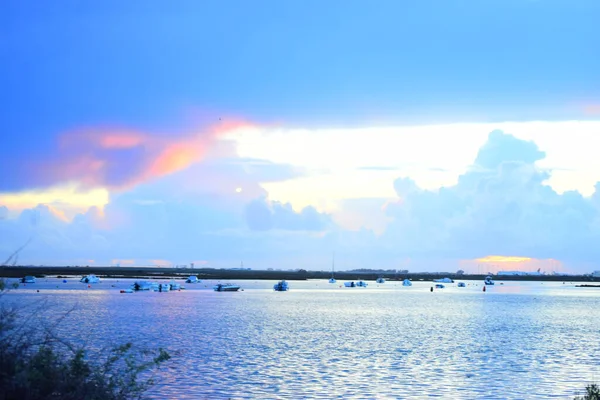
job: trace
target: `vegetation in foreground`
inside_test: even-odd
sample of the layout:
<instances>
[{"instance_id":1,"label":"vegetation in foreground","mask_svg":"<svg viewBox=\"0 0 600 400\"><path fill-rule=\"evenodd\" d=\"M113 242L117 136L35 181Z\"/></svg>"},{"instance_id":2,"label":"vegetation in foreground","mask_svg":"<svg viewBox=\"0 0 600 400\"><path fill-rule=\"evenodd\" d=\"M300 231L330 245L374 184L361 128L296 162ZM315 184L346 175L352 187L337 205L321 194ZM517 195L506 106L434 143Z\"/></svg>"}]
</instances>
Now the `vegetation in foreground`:
<instances>
[{"instance_id":1,"label":"vegetation in foreground","mask_svg":"<svg viewBox=\"0 0 600 400\"><path fill-rule=\"evenodd\" d=\"M600 400L600 387L596 384L591 384L587 386L586 387L586 392L584 396L579 396L574 398L574 400Z\"/></svg>"},{"instance_id":2,"label":"vegetation in foreground","mask_svg":"<svg viewBox=\"0 0 600 400\"><path fill-rule=\"evenodd\" d=\"M7 289L5 280L0 279L0 399L36 400L41 399L113 400L140 399L147 390L153 385L152 374L162 363L170 358L169 354L162 349L152 351L136 349L130 342L102 354L98 361L92 362L83 348L77 348L57 337L51 327L31 323L30 318L20 309L7 306L3 300L4 294Z\"/></svg>"}]
</instances>

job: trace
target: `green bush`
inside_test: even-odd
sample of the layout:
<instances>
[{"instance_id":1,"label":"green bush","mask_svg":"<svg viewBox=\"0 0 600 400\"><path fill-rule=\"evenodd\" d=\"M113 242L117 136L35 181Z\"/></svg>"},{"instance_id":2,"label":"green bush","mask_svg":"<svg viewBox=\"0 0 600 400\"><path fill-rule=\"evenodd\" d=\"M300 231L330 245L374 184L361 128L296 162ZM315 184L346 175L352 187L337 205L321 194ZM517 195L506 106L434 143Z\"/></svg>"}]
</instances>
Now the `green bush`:
<instances>
[{"instance_id":1,"label":"green bush","mask_svg":"<svg viewBox=\"0 0 600 400\"><path fill-rule=\"evenodd\" d=\"M77 348L57 337L51 328L35 324L28 324L21 314L23 310L7 307L2 300L7 284L0 277L0 399L36 400L41 399L113 400L140 399L145 391L153 385L152 373L165 361L171 357L164 349L150 350L141 350L128 343L93 357L94 362L90 361L89 355L81 348Z\"/></svg>"},{"instance_id":2,"label":"green bush","mask_svg":"<svg viewBox=\"0 0 600 400\"><path fill-rule=\"evenodd\" d=\"M594 384L589 384L591 385L586 386L586 392L584 396L579 397L575 397L575 399L573 400L600 400L600 388L598 385Z\"/></svg>"}]
</instances>

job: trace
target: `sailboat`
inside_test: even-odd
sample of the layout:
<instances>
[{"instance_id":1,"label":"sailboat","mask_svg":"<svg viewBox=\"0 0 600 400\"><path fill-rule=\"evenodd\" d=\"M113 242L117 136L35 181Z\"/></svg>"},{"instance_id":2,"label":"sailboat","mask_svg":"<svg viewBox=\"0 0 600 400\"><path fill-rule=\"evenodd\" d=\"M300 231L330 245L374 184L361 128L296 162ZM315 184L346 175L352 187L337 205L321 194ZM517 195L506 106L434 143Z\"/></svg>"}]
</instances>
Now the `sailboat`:
<instances>
[{"instance_id":1,"label":"sailboat","mask_svg":"<svg viewBox=\"0 0 600 400\"><path fill-rule=\"evenodd\" d=\"M336 279L334 277L334 255L333 253L332 260L332 272L330 280L329 278L329 283L336 283Z\"/></svg>"}]
</instances>

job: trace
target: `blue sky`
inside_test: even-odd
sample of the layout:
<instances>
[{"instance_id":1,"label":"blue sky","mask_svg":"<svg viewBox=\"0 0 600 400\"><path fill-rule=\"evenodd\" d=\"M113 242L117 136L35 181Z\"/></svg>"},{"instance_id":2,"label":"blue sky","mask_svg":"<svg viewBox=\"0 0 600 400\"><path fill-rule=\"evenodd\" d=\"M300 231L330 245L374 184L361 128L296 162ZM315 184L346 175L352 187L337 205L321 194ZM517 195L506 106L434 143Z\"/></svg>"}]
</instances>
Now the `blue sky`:
<instances>
[{"instance_id":1,"label":"blue sky","mask_svg":"<svg viewBox=\"0 0 600 400\"><path fill-rule=\"evenodd\" d=\"M431 221L420 221L418 228L380 210L400 196L394 188L395 180L409 178L422 190L439 195L440 187L460 187L459 178L477 165L476 156L496 128L535 144L547 153L532 165L550 174L542 183L562 199L563 192L576 190L591 205L599 170L593 150L600 117L599 3L595 1L525 0L481 1L328 1L129 1L37 3L6 1L0 5L0 94L1 112L0 204L6 207L0 232L11 238L0 251L8 252L15 243L33 232L18 225L23 213L39 206L48 218L58 215L60 223L34 241L24 258L37 263L72 263L87 259L107 263L116 259L185 262L195 259L222 266L244 257L259 265L311 266L344 243L365 242L365 249L348 251L348 264L410 265L426 269L433 262L452 268L464 260L493 255L556 258L571 268L589 268L596 255L574 247L557 254L543 247L490 246L496 239L470 246L446 240L440 247L454 245L459 251L446 253L403 246L397 254L389 250L391 244L420 234ZM120 248L115 242L143 236L144 213L152 203L169 210L166 225L195 220L189 241L151 238L136 240L140 248ZM71 255L72 239L66 232L83 219L76 214L88 215L90 241L84 247L86 254ZM195 243L194 236L212 244L198 254L180 249ZM161 240L169 242L162 252L147 254L142 250ZM593 239L596 214L584 214L592 221L584 229ZM57 241L66 243L62 252L44 250ZM506 162L515 162L510 152L497 155ZM87 208L96 206L100 212L93 219ZM556 229L576 229L570 223Z\"/></svg>"}]
</instances>

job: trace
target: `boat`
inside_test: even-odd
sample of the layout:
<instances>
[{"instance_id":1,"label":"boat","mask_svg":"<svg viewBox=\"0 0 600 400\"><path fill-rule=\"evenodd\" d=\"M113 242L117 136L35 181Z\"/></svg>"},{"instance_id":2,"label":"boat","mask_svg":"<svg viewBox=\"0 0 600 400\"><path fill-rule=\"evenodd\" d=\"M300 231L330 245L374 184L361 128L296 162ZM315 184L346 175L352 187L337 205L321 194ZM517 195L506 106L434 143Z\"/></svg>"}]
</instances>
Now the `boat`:
<instances>
[{"instance_id":1,"label":"boat","mask_svg":"<svg viewBox=\"0 0 600 400\"><path fill-rule=\"evenodd\" d=\"M130 288L126 289L124 289L120 290L120 293L133 293L134 291L134 289Z\"/></svg>"},{"instance_id":2,"label":"boat","mask_svg":"<svg viewBox=\"0 0 600 400\"><path fill-rule=\"evenodd\" d=\"M382 277L380 277L376 279L376 283L381 284L385 283L387 281Z\"/></svg>"},{"instance_id":3,"label":"boat","mask_svg":"<svg viewBox=\"0 0 600 400\"><path fill-rule=\"evenodd\" d=\"M434 279L433 282L444 283L451 283L455 282L450 278L447 277L439 279Z\"/></svg>"},{"instance_id":4,"label":"boat","mask_svg":"<svg viewBox=\"0 0 600 400\"><path fill-rule=\"evenodd\" d=\"M487 285L493 285L496 283L491 279L493 278L489 275L485 277L484 284Z\"/></svg>"},{"instance_id":5,"label":"boat","mask_svg":"<svg viewBox=\"0 0 600 400\"><path fill-rule=\"evenodd\" d=\"M458 282L457 287L466 287L466 284L463 282Z\"/></svg>"},{"instance_id":6,"label":"boat","mask_svg":"<svg viewBox=\"0 0 600 400\"><path fill-rule=\"evenodd\" d=\"M287 282L284 280L282 280L275 284L273 288L274 288L275 291L285 291L289 290L289 286Z\"/></svg>"},{"instance_id":7,"label":"boat","mask_svg":"<svg viewBox=\"0 0 600 400\"><path fill-rule=\"evenodd\" d=\"M356 286L359 287L367 287L368 284L362 280L358 280L360 281L356 282Z\"/></svg>"},{"instance_id":8,"label":"boat","mask_svg":"<svg viewBox=\"0 0 600 400\"><path fill-rule=\"evenodd\" d=\"M356 282L351 281L353 282L344 282L344 286L347 287L354 287L358 286L354 283Z\"/></svg>"},{"instance_id":9,"label":"boat","mask_svg":"<svg viewBox=\"0 0 600 400\"><path fill-rule=\"evenodd\" d=\"M437 289L442 289L446 287L442 284L439 283L435 285L436 290Z\"/></svg>"},{"instance_id":10,"label":"boat","mask_svg":"<svg viewBox=\"0 0 600 400\"><path fill-rule=\"evenodd\" d=\"M165 283L157 283L159 284L154 284L152 285L153 291L158 292L169 292L171 287L170 286L169 284Z\"/></svg>"},{"instance_id":11,"label":"boat","mask_svg":"<svg viewBox=\"0 0 600 400\"><path fill-rule=\"evenodd\" d=\"M408 279L404 279L402 285L405 286L412 286L412 282Z\"/></svg>"},{"instance_id":12,"label":"boat","mask_svg":"<svg viewBox=\"0 0 600 400\"><path fill-rule=\"evenodd\" d=\"M153 284L145 281L136 281L130 288L135 291L148 291L152 289L153 289Z\"/></svg>"},{"instance_id":13,"label":"boat","mask_svg":"<svg viewBox=\"0 0 600 400\"><path fill-rule=\"evenodd\" d=\"M190 276L186 279L185 283L193 283L191 284L197 283L201 283L201 279L200 281L197 276Z\"/></svg>"},{"instance_id":14,"label":"boat","mask_svg":"<svg viewBox=\"0 0 600 400\"><path fill-rule=\"evenodd\" d=\"M181 289L181 285L172 280L169 283L170 290L179 290Z\"/></svg>"},{"instance_id":15,"label":"boat","mask_svg":"<svg viewBox=\"0 0 600 400\"><path fill-rule=\"evenodd\" d=\"M333 254L332 261L332 267L331 278L329 279L329 283L336 283L336 279L334 277L334 255L336 254Z\"/></svg>"},{"instance_id":16,"label":"boat","mask_svg":"<svg viewBox=\"0 0 600 400\"><path fill-rule=\"evenodd\" d=\"M88 274L90 275L85 276L80 279L80 282L85 283L99 283L100 281L100 280L97 276L93 274Z\"/></svg>"},{"instance_id":17,"label":"boat","mask_svg":"<svg viewBox=\"0 0 600 400\"><path fill-rule=\"evenodd\" d=\"M214 291L223 292L228 291L237 291L241 288L239 287L241 286L233 284L229 283L225 283L223 284L219 283L213 287Z\"/></svg>"},{"instance_id":18,"label":"boat","mask_svg":"<svg viewBox=\"0 0 600 400\"><path fill-rule=\"evenodd\" d=\"M21 279L21 283L36 283L36 277L34 276L26 276L22 278Z\"/></svg>"}]
</instances>

